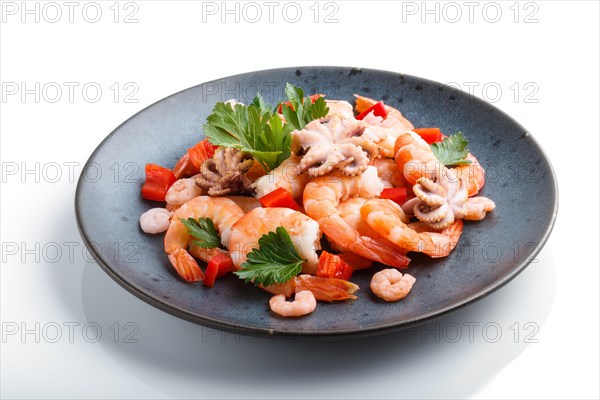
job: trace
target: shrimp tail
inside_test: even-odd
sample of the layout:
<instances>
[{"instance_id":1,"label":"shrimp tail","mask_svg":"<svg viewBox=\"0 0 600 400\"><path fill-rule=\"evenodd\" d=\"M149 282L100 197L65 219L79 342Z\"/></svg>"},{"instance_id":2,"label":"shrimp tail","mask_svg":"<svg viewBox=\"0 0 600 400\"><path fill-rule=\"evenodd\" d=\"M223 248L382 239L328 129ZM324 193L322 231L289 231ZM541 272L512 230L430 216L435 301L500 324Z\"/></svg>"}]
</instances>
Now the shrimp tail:
<instances>
[{"instance_id":1,"label":"shrimp tail","mask_svg":"<svg viewBox=\"0 0 600 400\"><path fill-rule=\"evenodd\" d=\"M369 237L363 236L364 245L371 251L376 253L380 260L374 260L399 269L406 269L410 262L410 258L404 254L402 249L393 248L380 243L376 241Z\"/></svg>"},{"instance_id":2,"label":"shrimp tail","mask_svg":"<svg viewBox=\"0 0 600 400\"><path fill-rule=\"evenodd\" d=\"M397 268L405 268L409 265L410 260L401 249L392 248L380 243L373 239L365 236L361 236L345 221L337 214L322 218L318 221L321 228L328 238L352 252L369 259Z\"/></svg>"},{"instance_id":3,"label":"shrimp tail","mask_svg":"<svg viewBox=\"0 0 600 400\"><path fill-rule=\"evenodd\" d=\"M424 232L420 234L423 240L422 240L421 244L423 248L422 252L433 258L439 258L448 256L451 251L455 248L462 233L463 229L463 220L458 220L439 233L435 232Z\"/></svg>"},{"instance_id":4,"label":"shrimp tail","mask_svg":"<svg viewBox=\"0 0 600 400\"><path fill-rule=\"evenodd\" d=\"M307 290L313 293L314 297L318 300L331 302L358 298L353 293L359 289L359 286L351 282L341 279L302 274L295 278L295 292L297 293L304 290Z\"/></svg>"},{"instance_id":5,"label":"shrimp tail","mask_svg":"<svg viewBox=\"0 0 600 400\"><path fill-rule=\"evenodd\" d=\"M204 279L204 275L197 262L185 249L180 248L168 255L170 262L181 278L188 282L196 282Z\"/></svg>"}]
</instances>

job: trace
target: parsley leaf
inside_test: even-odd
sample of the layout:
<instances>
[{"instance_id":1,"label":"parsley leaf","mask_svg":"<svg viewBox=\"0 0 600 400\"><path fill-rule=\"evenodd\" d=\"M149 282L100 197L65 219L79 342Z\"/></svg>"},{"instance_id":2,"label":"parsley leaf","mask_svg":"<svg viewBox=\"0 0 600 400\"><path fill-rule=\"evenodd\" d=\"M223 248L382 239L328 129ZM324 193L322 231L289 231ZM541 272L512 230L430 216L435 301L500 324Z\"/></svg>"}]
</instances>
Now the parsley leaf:
<instances>
[{"instance_id":1,"label":"parsley leaf","mask_svg":"<svg viewBox=\"0 0 600 400\"><path fill-rule=\"evenodd\" d=\"M302 130L309 122L326 116L329 110L323 97L317 98L313 104L310 98L304 98L304 93L301 87L295 86L286 82L285 93L291 106L285 103L282 108L282 113L284 116L287 124L291 126L293 130Z\"/></svg>"},{"instance_id":2,"label":"parsley leaf","mask_svg":"<svg viewBox=\"0 0 600 400\"><path fill-rule=\"evenodd\" d=\"M187 229L188 233L194 238L199 239L192 242L193 244L203 248L216 248L222 246L220 238L213 222L210 218L200 218L196 221L193 217L186 220L180 217L179 219Z\"/></svg>"},{"instance_id":3,"label":"parsley leaf","mask_svg":"<svg viewBox=\"0 0 600 400\"><path fill-rule=\"evenodd\" d=\"M459 132L443 139L442 143L434 143L430 145L431 149L438 160L447 167L450 167L458 165L470 164L471 161L465 159L469 152L468 147L468 142L461 132Z\"/></svg>"},{"instance_id":4,"label":"parsley leaf","mask_svg":"<svg viewBox=\"0 0 600 400\"><path fill-rule=\"evenodd\" d=\"M247 256L247 261L241 264L242 269L233 272L246 282L252 281L256 285L263 285L267 286L276 283L283 283L291 279L301 271L304 260L299 256L286 229L282 227L277 227L275 232L270 232L262 236L258 241L259 247L252 250Z\"/></svg>"},{"instance_id":5,"label":"parsley leaf","mask_svg":"<svg viewBox=\"0 0 600 400\"><path fill-rule=\"evenodd\" d=\"M207 138L213 145L236 148L249 153L254 157L267 172L274 169L284 160L290 156L291 137L289 128L282 124L279 118L266 106L262 97L258 96L248 105L237 104L233 107L229 104L218 102L213 109L213 113L207 118L207 122L203 128Z\"/></svg>"}]
</instances>

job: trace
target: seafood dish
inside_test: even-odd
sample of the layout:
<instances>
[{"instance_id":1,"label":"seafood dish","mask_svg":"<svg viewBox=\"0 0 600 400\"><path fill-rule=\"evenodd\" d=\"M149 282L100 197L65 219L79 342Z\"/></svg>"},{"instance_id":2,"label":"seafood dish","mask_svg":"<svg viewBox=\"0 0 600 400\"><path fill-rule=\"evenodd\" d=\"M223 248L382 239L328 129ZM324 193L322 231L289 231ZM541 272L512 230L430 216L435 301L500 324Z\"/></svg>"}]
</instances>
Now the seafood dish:
<instances>
[{"instance_id":1,"label":"seafood dish","mask_svg":"<svg viewBox=\"0 0 600 400\"><path fill-rule=\"evenodd\" d=\"M164 203L143 213L139 221L141 229L148 234L164 234L165 258L180 278L189 283L202 282L203 290L210 290L224 276L231 274L272 294L268 307L274 314L284 317L300 317L314 312L318 302L352 301L362 294L351 278L355 270L374 270L369 290L382 301L399 301L409 294L417 279L404 271L409 266L411 253L416 252L435 258L447 257L456 246L463 230L463 221L480 221L496 207L494 201L480 194L485 182L485 171L468 147L467 137L460 131L446 136L436 127L416 127L396 109L380 101L356 94L354 107L349 101L327 99L325 93L306 96L301 88L288 83L285 88L286 99L274 106L266 103L259 93L249 105L235 101L217 102L202 129L202 140L186 151L172 169L154 164L146 164L146 179L141 189L142 198Z\"/></svg>"}]
</instances>

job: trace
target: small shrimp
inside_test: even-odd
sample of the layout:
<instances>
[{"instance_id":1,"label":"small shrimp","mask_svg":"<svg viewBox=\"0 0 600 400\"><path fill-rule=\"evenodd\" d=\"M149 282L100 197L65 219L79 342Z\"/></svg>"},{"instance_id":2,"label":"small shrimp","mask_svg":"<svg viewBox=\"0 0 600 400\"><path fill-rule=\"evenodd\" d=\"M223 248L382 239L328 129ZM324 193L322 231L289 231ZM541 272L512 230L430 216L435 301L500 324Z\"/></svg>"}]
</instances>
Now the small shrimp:
<instances>
[{"instance_id":1,"label":"small shrimp","mask_svg":"<svg viewBox=\"0 0 600 400\"><path fill-rule=\"evenodd\" d=\"M403 221L405 217L404 213L398 205L391 201L384 199L373 199L366 202L361 208L360 212L362 217L374 230L399 247L409 251L422 252L434 258L443 257L447 256L454 248L459 240L463 228L463 224L462 220L457 220L446 228L438 232L425 231L420 232L412 228Z\"/></svg>"},{"instance_id":2,"label":"small shrimp","mask_svg":"<svg viewBox=\"0 0 600 400\"><path fill-rule=\"evenodd\" d=\"M385 157L394 158L394 147L397 137L403 133L414 129L414 126L395 108L385 105L387 115L385 119L370 114L361 121L364 127L363 137L371 140L380 146L381 154ZM356 110L360 113L378 102L377 100L371 99L363 96L355 95L356 99Z\"/></svg>"},{"instance_id":3,"label":"small shrimp","mask_svg":"<svg viewBox=\"0 0 600 400\"><path fill-rule=\"evenodd\" d=\"M418 179L425 177L429 179L433 179L437 176L441 176L446 177L447 173L443 171L451 171L453 176L455 176L466 182L467 188L467 192L469 197L476 195L484 185L485 181L485 171L476 158L470 152L466 158L472 162L469 164L447 169L438 161L429 144L414 132L406 132L399 136L395 142L394 153L394 157L398 168L402 171L407 182L411 185L415 185Z\"/></svg>"},{"instance_id":4,"label":"small shrimp","mask_svg":"<svg viewBox=\"0 0 600 400\"><path fill-rule=\"evenodd\" d=\"M384 185L384 188L402 187L406 187L407 183L402 172L398 167L393 159L387 158L378 158L380 159L375 159L373 164L377 169L379 178L381 179Z\"/></svg>"},{"instance_id":5,"label":"small shrimp","mask_svg":"<svg viewBox=\"0 0 600 400\"><path fill-rule=\"evenodd\" d=\"M402 130L407 131L413 130L414 128L413 124L408 120L404 117L400 111L388 105L385 105L385 109L387 114L386 119L382 121L381 126L388 127L395 125L401 127ZM360 113L371 107L380 101L373 99L355 94L356 102L356 111Z\"/></svg>"},{"instance_id":6,"label":"small shrimp","mask_svg":"<svg viewBox=\"0 0 600 400\"><path fill-rule=\"evenodd\" d=\"M395 269L384 269L374 274L371 281L370 286L373 293L385 301L397 301L407 296L416 280L414 277L408 274L403 274Z\"/></svg>"},{"instance_id":7,"label":"small shrimp","mask_svg":"<svg viewBox=\"0 0 600 400\"><path fill-rule=\"evenodd\" d=\"M383 185L377 175L376 167L369 166L365 172L359 176L346 176L339 174L318 177L307 184L303 196L305 211L310 217L316 220L329 239L345 249L369 259L402 269L408 265L409 259L396 248L390 247L370 237L362 235L342 218L337 208L340 202L350 197L355 196L366 198L372 198L380 194L383 189Z\"/></svg>"},{"instance_id":8,"label":"small shrimp","mask_svg":"<svg viewBox=\"0 0 600 400\"><path fill-rule=\"evenodd\" d=\"M249 212L242 217L232 226L228 246L234 265L239 269L246 260L249 253L258 246L258 240L264 235L275 231L278 226L286 229L300 257L305 260L302 268L302 272L315 274L318 263L318 258L316 251L321 249L320 242L322 233L317 222L306 215L288 208L257 208Z\"/></svg>"},{"instance_id":9,"label":"small shrimp","mask_svg":"<svg viewBox=\"0 0 600 400\"><path fill-rule=\"evenodd\" d=\"M295 294L295 298L294 301L288 302L285 296L281 294L275 295L270 299L269 304L271 311L283 317L297 317L306 315L311 313L315 310L317 303L313 293L307 290L303 290Z\"/></svg>"},{"instance_id":10,"label":"small shrimp","mask_svg":"<svg viewBox=\"0 0 600 400\"><path fill-rule=\"evenodd\" d=\"M217 197L199 196L183 204L174 214L164 240L164 248L172 265L182 278L190 283L203 279L203 274L195 259L189 253L187 249L192 239L185 226L179 219L195 218L210 218L214 224L221 237L221 241L224 245L228 243L230 237L232 225L244 216L244 211L230 199ZM220 249L206 249L202 258L206 261Z\"/></svg>"},{"instance_id":11,"label":"small shrimp","mask_svg":"<svg viewBox=\"0 0 600 400\"><path fill-rule=\"evenodd\" d=\"M166 203L172 207L176 207L180 206L196 197L202 195L203 191L200 187L195 184L195 178L184 178L176 181L168 190L165 196Z\"/></svg>"},{"instance_id":12,"label":"small shrimp","mask_svg":"<svg viewBox=\"0 0 600 400\"><path fill-rule=\"evenodd\" d=\"M273 294L279 294L285 297L290 297L295 293L306 290L312 292L316 300L332 302L358 298L353 293L359 289L358 285L346 280L335 278L324 277L306 274L301 274L284 283L271 285L261 287L266 291Z\"/></svg>"},{"instance_id":13,"label":"small shrimp","mask_svg":"<svg viewBox=\"0 0 600 400\"><path fill-rule=\"evenodd\" d=\"M164 208L153 208L143 213L140 217L140 226L143 231L150 234L155 234L163 232L167 230L169 226L169 221L173 213L168 210Z\"/></svg>"},{"instance_id":14,"label":"small shrimp","mask_svg":"<svg viewBox=\"0 0 600 400\"><path fill-rule=\"evenodd\" d=\"M276 168L265 175L257 179L252 185L256 190L256 197L259 198L279 188L283 188L292 194L293 199L297 199L301 197L309 178L308 173L303 173L299 174L299 170L298 165L302 159L295 157L290 157Z\"/></svg>"}]
</instances>

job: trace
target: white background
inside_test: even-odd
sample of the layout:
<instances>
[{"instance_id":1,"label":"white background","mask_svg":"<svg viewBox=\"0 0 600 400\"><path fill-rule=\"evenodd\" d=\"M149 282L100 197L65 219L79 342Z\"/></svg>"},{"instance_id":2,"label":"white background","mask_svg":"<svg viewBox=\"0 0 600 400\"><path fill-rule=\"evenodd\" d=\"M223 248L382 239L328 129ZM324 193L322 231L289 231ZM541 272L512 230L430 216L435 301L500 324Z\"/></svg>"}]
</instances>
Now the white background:
<instances>
[{"instance_id":1,"label":"white background","mask_svg":"<svg viewBox=\"0 0 600 400\"><path fill-rule=\"evenodd\" d=\"M221 23L222 2L163 1L97 2L102 14L95 24L95 5L75 1L71 23L66 3L6 2L2 2L0 79L3 85L0 114L2 177L1 202L2 267L1 272L1 394L3 398L433 398L599 398L599 346L598 204L599 6L596 1L572 2L549 1L449 3L340 1L316 4L321 13L315 17L313 2L297 2L303 15L293 24L294 13L282 14L285 2L278 3L269 22L268 6L259 1L263 19L254 23L255 11L239 4L238 23L232 13ZM75 183L88 156L106 135L135 112L170 94L202 82L251 70L304 65L358 66L407 73L459 86L490 101L524 125L541 144L554 166L560 188L560 210L553 234L534 264L500 291L423 329L369 341L334 343L259 340L202 328L162 313L124 291L87 258L76 228L73 207ZM494 330L482 330L485 325L502 329L497 339ZM94 341L98 326L104 335ZM103 89L97 100L93 87ZM23 14L23 7L36 11L31 14ZM71 100L67 84L75 88ZM34 89L22 98L22 89ZM218 9L213 16L202 11ZM329 24L324 17L334 11ZM63 90L58 100L56 86Z\"/></svg>"}]
</instances>

